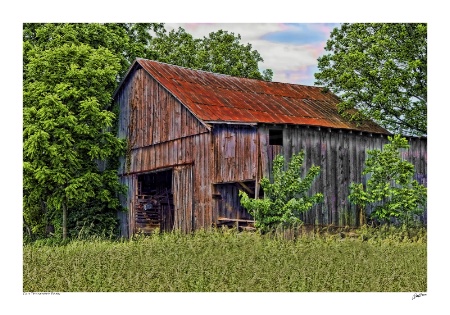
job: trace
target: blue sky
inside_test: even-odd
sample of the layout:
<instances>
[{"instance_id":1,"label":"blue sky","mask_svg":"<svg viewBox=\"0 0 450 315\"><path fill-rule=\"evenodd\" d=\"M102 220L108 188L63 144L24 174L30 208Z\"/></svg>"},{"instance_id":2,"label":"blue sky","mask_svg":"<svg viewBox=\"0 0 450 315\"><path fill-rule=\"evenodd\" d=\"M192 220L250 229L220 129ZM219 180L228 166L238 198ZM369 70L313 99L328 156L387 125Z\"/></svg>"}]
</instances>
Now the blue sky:
<instances>
[{"instance_id":1,"label":"blue sky","mask_svg":"<svg viewBox=\"0 0 450 315\"><path fill-rule=\"evenodd\" d=\"M317 58L325 53L324 48L329 35L333 28L339 26L339 24L333 23L166 23L166 29L170 30L182 27L196 38L202 38L210 33L221 29L241 35L241 42L244 44L250 43L254 49L258 51L265 61L259 65L261 70L269 68L274 71L273 81L309 85L314 85L314 74L317 70Z\"/></svg>"}]
</instances>

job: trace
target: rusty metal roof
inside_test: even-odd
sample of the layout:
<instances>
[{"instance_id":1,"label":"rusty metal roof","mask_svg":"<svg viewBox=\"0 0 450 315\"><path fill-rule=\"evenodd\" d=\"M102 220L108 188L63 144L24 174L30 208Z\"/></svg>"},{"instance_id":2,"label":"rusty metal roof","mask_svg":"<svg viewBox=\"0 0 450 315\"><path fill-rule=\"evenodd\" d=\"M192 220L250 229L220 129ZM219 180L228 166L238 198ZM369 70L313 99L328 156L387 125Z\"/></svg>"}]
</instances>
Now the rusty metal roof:
<instances>
[{"instance_id":1,"label":"rusty metal roof","mask_svg":"<svg viewBox=\"0 0 450 315\"><path fill-rule=\"evenodd\" d=\"M337 113L336 105L339 101L338 97L330 92L323 92L322 87L317 87L265 81L236 77L191 69L143 59L138 59L135 61L181 102L198 118L206 122L257 123L306 125L345 129L387 134L387 131L373 122L368 121L358 125L345 119Z\"/></svg>"}]
</instances>

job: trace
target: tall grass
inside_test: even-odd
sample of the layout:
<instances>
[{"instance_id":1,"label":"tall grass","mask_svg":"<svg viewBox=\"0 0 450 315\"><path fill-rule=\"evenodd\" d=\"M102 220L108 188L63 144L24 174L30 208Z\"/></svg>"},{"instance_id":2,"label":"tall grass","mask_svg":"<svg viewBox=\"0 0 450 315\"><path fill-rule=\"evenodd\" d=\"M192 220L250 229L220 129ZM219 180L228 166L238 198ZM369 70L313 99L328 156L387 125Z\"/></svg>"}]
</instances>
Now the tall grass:
<instances>
[{"instance_id":1,"label":"tall grass","mask_svg":"<svg viewBox=\"0 0 450 315\"><path fill-rule=\"evenodd\" d=\"M389 238L369 238L366 242L362 236L354 239L335 237L300 237L293 241L278 238L262 236L256 233L237 233L233 231L201 231L188 235L174 233L158 234L148 237L139 237L131 241L74 241L62 246L35 244L23 245L23 291L28 292L179 292L191 292L274 291L319 292L328 291L351 292L416 292L427 291L426 243L419 240L414 242Z\"/></svg>"}]
</instances>

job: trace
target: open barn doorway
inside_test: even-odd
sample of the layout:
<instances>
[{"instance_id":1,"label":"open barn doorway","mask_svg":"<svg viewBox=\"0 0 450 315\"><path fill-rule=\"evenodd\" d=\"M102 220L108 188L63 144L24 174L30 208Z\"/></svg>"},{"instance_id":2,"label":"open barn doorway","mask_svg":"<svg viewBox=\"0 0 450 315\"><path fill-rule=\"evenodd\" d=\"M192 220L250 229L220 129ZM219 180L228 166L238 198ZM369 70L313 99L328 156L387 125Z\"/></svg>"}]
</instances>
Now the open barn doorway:
<instances>
[{"instance_id":1,"label":"open barn doorway","mask_svg":"<svg viewBox=\"0 0 450 315\"><path fill-rule=\"evenodd\" d=\"M217 226L228 225L226 226L248 227L252 227L254 223L254 219L240 203L239 191L241 190L246 192L250 198L255 198L255 187L256 183L253 179L248 181L244 181L227 183L218 183L213 186L213 195L215 210L217 214ZM260 196L264 193L260 187L260 189Z\"/></svg>"},{"instance_id":2,"label":"open barn doorway","mask_svg":"<svg viewBox=\"0 0 450 315\"><path fill-rule=\"evenodd\" d=\"M138 190L135 213L135 232L148 234L158 228L162 231L168 232L173 230L174 222L174 210L172 186L172 169L138 175Z\"/></svg>"}]
</instances>

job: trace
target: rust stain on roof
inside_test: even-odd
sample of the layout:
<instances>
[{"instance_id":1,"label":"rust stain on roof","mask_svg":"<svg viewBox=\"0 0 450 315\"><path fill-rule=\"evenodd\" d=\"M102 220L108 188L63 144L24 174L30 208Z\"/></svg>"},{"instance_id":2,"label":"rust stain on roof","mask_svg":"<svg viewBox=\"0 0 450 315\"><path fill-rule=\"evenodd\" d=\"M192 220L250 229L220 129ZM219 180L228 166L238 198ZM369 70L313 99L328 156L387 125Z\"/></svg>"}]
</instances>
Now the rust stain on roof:
<instances>
[{"instance_id":1,"label":"rust stain on roof","mask_svg":"<svg viewBox=\"0 0 450 315\"><path fill-rule=\"evenodd\" d=\"M385 129L370 121L358 124L348 121L338 114L336 106L339 101L338 97L330 92L323 92L322 88L318 87L263 81L252 79L242 78L185 68L149 60L139 59L135 61L186 106L195 116L205 122L211 121L243 123L296 124L355 130L378 133L389 134Z\"/></svg>"}]
</instances>

